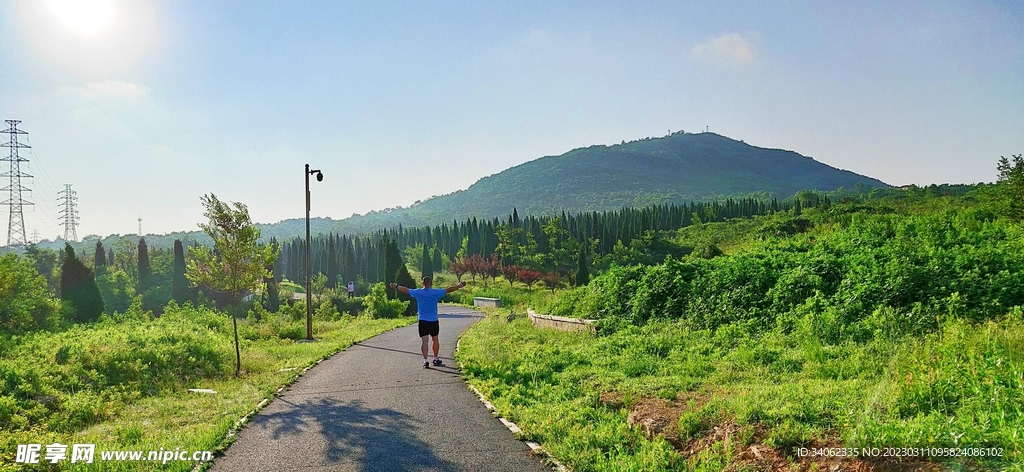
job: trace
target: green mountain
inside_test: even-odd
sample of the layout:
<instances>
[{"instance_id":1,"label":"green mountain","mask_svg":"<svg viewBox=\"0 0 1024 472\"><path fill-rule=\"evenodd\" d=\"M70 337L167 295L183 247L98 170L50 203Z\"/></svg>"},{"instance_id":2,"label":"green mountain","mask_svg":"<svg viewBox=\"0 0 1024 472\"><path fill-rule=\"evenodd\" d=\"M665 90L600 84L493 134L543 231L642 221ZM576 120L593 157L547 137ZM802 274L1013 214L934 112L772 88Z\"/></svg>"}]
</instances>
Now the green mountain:
<instances>
[{"instance_id":1,"label":"green mountain","mask_svg":"<svg viewBox=\"0 0 1024 472\"><path fill-rule=\"evenodd\" d=\"M792 151L760 148L713 133L690 134L678 132L661 138L648 138L612 146L597 145L573 150L561 155L542 157L481 179L466 189L429 199L409 207L373 212L340 220L317 218L311 220L311 233L361 234L383 228L434 225L472 217L485 218L509 215L515 207L520 215L553 215L563 212L599 211L671 202L678 203L748 196L785 199L802 190L832 191L841 187L852 190L856 187L889 187L879 180L829 166ZM282 240L305 235L304 218L259 225L264 239L275 237ZM204 243L207 239L200 231L162 236L146 235L150 248L169 247L175 237Z\"/></svg>"},{"instance_id":2,"label":"green mountain","mask_svg":"<svg viewBox=\"0 0 1024 472\"><path fill-rule=\"evenodd\" d=\"M370 213L341 220L321 220L311 223L315 230L354 234L384 227L433 225L471 217L486 218L509 215L515 207L521 215L552 215L562 212L599 211L672 202L703 201L742 196L788 198L803 190L833 191L841 187L852 190L856 187L889 187L879 180L832 167L792 151L760 148L713 133L690 134L679 132L665 137L644 139L612 146L597 145L573 150L561 155L542 157L481 179L467 189L429 199L409 207ZM304 228L301 220L287 220L261 228L265 237L296 235L296 228Z\"/></svg>"}]
</instances>

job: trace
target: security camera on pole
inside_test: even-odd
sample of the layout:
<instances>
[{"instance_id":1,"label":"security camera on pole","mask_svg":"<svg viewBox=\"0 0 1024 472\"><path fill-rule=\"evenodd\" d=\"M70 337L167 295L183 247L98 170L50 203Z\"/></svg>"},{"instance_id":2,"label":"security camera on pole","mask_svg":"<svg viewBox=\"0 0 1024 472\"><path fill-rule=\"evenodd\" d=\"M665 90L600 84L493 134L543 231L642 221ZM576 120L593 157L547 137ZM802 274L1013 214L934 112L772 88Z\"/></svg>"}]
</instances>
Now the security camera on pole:
<instances>
[{"instance_id":1,"label":"security camera on pole","mask_svg":"<svg viewBox=\"0 0 1024 472\"><path fill-rule=\"evenodd\" d=\"M306 214L305 265L306 270L305 291L306 289L307 341L313 341L312 328L312 313L311 306L312 302L311 289L311 273L310 250L310 201L309 176L315 173L317 181L323 181L323 175L321 171L315 169L311 170L309 164L305 164L305 192Z\"/></svg>"}]
</instances>

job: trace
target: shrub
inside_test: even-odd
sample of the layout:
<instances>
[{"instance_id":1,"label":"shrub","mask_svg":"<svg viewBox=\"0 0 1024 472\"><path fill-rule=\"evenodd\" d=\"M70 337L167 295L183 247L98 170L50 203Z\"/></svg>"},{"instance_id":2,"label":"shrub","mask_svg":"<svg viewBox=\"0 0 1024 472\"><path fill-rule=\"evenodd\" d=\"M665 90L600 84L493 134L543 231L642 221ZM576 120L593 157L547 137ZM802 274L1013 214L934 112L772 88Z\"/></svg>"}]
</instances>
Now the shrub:
<instances>
[{"instance_id":1,"label":"shrub","mask_svg":"<svg viewBox=\"0 0 1024 472\"><path fill-rule=\"evenodd\" d=\"M54 327L58 322L60 311L60 304L48 294L46 280L36 271L31 262L12 253L0 256L0 330L9 333L23 332Z\"/></svg>"},{"instance_id":2,"label":"shrub","mask_svg":"<svg viewBox=\"0 0 1024 472\"><path fill-rule=\"evenodd\" d=\"M396 300L389 300L383 283L378 283L371 286L369 294L364 297L363 301L367 315L373 318L396 318L401 316L408 309L408 302Z\"/></svg>"}]
</instances>

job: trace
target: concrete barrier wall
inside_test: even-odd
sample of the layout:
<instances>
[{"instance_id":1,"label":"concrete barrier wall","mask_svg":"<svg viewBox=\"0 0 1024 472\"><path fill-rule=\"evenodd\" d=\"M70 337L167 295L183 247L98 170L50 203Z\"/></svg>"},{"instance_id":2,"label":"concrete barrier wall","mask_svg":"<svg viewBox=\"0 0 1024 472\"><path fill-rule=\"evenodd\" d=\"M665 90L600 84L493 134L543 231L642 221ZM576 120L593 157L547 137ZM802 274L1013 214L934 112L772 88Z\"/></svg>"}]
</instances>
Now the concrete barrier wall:
<instances>
[{"instance_id":1,"label":"concrete barrier wall","mask_svg":"<svg viewBox=\"0 0 1024 472\"><path fill-rule=\"evenodd\" d=\"M537 327L543 327L552 328L565 331L583 331L592 333L596 333L595 320L570 318L548 315L543 315L535 313L532 309L528 309L528 314L533 325Z\"/></svg>"},{"instance_id":2,"label":"concrete barrier wall","mask_svg":"<svg viewBox=\"0 0 1024 472\"><path fill-rule=\"evenodd\" d=\"M481 307L501 307L501 300L496 298L474 297L474 306Z\"/></svg>"}]
</instances>

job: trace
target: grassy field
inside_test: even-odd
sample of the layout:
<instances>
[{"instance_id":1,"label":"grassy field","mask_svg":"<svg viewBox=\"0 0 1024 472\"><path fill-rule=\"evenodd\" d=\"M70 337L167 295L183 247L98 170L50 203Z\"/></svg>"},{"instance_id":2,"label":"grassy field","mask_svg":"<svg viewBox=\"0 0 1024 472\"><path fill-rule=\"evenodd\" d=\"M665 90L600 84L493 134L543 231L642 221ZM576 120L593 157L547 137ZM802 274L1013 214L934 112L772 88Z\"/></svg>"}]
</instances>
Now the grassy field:
<instances>
[{"instance_id":1,"label":"grassy field","mask_svg":"<svg viewBox=\"0 0 1024 472\"><path fill-rule=\"evenodd\" d=\"M668 236L688 246L715 245L724 255L694 253L657 264L614 267L590 280L590 285L524 301L545 313L598 319L599 335L535 329L525 320L494 314L464 334L459 355L468 379L506 416L573 470L889 470L994 469L1021 470L1024 463L1024 294L1020 223L999 217L966 198L929 198L847 203L808 211L688 227ZM846 459L814 457L816 449L857 455Z\"/></svg>"},{"instance_id":2,"label":"grassy field","mask_svg":"<svg viewBox=\"0 0 1024 472\"><path fill-rule=\"evenodd\" d=\"M111 319L89 326L76 326L63 332L38 332L4 339L0 347L0 381L5 386L0 399L0 425L4 426L0 449L0 470L12 470L18 444L96 444L95 464L72 467L67 459L58 464L61 470L193 470L194 462L149 463L131 462L99 462L99 450L161 450L216 451L227 446L225 435L234 424L282 386L294 381L302 369L360 340L412 322L413 318L379 319L344 317L335 320L317 319L314 323L314 343L299 343L289 339L305 332L304 320L295 320L285 315L266 317L262 321L239 320L243 375L234 379L234 351L230 318L205 309L170 309L159 319ZM215 394L189 393L190 388L211 389Z\"/></svg>"},{"instance_id":3,"label":"grassy field","mask_svg":"<svg viewBox=\"0 0 1024 472\"><path fill-rule=\"evenodd\" d=\"M1024 379L1024 322L1018 310L1001 319L978 326L951 320L938 332L919 339L907 338L824 346L813 339L774 331L753 336L738 324L716 330L691 330L678 323L655 323L602 336L533 328L525 318L508 322L497 314L471 327L462 339L459 356L469 381L483 392L504 416L519 424L527 438L538 442L574 470L719 470L808 469L813 461L797 457L799 447L893 447L992 448L1002 452L1002 459L940 460L948 466L970 464L987 468L1009 466L1018 471L1024 460ZM908 468L930 467L927 462L903 461ZM867 462L874 465L894 465L892 460Z\"/></svg>"}]
</instances>

